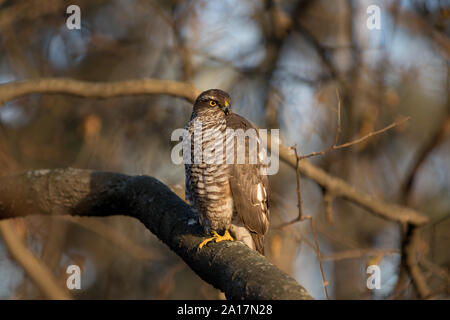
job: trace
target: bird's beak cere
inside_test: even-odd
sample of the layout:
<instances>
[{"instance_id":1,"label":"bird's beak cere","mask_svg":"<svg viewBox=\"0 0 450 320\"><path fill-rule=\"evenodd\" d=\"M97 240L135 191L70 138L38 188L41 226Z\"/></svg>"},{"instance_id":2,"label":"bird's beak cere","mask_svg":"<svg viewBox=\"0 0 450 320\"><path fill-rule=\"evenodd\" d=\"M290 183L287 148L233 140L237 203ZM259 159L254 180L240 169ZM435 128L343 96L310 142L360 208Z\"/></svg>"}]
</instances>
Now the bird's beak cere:
<instances>
[{"instance_id":1,"label":"bird's beak cere","mask_svg":"<svg viewBox=\"0 0 450 320\"><path fill-rule=\"evenodd\" d=\"M230 105L228 101L225 101L225 105L224 103L225 106L222 110L224 111L225 115L227 115L231 113Z\"/></svg>"}]
</instances>

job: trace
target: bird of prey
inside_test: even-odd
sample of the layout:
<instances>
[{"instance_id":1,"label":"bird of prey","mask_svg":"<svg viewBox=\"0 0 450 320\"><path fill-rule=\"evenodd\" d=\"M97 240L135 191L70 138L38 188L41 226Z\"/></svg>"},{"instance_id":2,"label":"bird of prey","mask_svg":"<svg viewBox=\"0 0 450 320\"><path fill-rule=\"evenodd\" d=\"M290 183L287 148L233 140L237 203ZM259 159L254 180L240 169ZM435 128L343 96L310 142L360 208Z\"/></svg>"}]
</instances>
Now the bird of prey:
<instances>
[{"instance_id":1,"label":"bird of prey","mask_svg":"<svg viewBox=\"0 0 450 320\"><path fill-rule=\"evenodd\" d=\"M200 222L206 233L213 236L200 243L200 249L210 241L236 240L241 241L259 253L264 254L264 236L269 226L269 187L268 178L263 171L267 167L266 154L256 130L248 120L231 111L230 96L224 91L217 89L210 89L200 94L195 101L190 120L186 127L188 145L187 152L183 149L183 157L189 152L190 161L185 161L186 198L198 214ZM255 133L246 135L243 140L239 138L236 132Z\"/></svg>"}]
</instances>

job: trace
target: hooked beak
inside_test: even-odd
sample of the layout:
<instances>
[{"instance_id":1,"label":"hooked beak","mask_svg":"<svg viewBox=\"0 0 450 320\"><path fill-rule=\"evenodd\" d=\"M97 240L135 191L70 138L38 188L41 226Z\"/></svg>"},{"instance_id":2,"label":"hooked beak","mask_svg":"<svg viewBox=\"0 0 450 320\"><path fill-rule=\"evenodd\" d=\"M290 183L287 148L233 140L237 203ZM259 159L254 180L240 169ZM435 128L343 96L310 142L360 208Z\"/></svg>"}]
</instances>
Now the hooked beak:
<instances>
[{"instance_id":1,"label":"hooked beak","mask_svg":"<svg viewBox=\"0 0 450 320\"><path fill-rule=\"evenodd\" d=\"M230 106L228 102L226 100L225 102L225 106L222 110L224 111L225 115L229 115L231 112Z\"/></svg>"}]
</instances>

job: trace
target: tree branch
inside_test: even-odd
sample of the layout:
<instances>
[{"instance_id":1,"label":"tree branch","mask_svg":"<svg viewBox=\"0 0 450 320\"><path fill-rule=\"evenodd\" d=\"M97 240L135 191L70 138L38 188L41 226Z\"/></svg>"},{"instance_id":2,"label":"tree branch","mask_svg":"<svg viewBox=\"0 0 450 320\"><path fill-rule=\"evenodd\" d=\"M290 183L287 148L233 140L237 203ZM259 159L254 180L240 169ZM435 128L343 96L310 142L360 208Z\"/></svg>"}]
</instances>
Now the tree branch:
<instances>
[{"instance_id":1,"label":"tree branch","mask_svg":"<svg viewBox=\"0 0 450 320\"><path fill-rule=\"evenodd\" d=\"M280 270L258 253L239 242L228 242L212 243L200 250L198 246L204 239L202 229L190 207L157 179L146 176L129 176L120 174L68 168L64 169L30 171L24 174L0 178L0 219L14 218L31 214L90 216L126 215L136 218L185 261L201 278L215 287L225 292L227 298L236 299L312 299L305 289L292 278Z\"/></svg>"},{"instance_id":2,"label":"tree branch","mask_svg":"<svg viewBox=\"0 0 450 320\"><path fill-rule=\"evenodd\" d=\"M34 93L59 93L70 94L86 98L90 97L95 98L108 98L127 95L142 95L165 94L186 99L192 103L201 92L189 83L164 80L144 79L131 80L112 82L92 82L75 80L67 78L43 78L35 80L29 80L21 82L8 83L0 85L0 107L7 101L23 96Z\"/></svg>"},{"instance_id":3,"label":"tree branch","mask_svg":"<svg viewBox=\"0 0 450 320\"><path fill-rule=\"evenodd\" d=\"M431 291L427 283L426 277L423 274L419 266L419 261L418 256L420 244L420 233L418 227L410 227L407 236L403 250L405 258L405 263L415 288L416 288L417 292L422 299L425 299L431 296Z\"/></svg>"}]
</instances>

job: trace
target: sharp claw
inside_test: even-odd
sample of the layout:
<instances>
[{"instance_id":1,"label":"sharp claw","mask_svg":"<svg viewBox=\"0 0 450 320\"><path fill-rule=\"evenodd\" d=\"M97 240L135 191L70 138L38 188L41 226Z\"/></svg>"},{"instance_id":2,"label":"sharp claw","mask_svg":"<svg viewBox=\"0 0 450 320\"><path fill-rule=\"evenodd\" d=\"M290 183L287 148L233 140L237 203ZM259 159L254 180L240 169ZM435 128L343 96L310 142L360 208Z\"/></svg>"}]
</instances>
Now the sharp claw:
<instances>
[{"instance_id":1,"label":"sharp claw","mask_svg":"<svg viewBox=\"0 0 450 320\"><path fill-rule=\"evenodd\" d=\"M223 236L219 235L216 231L211 232L213 233L213 237L205 239L204 241L200 243L199 247L200 249L202 248L208 243L212 241L219 242L227 240L232 241L234 241L233 237L230 234L228 230L226 230Z\"/></svg>"},{"instance_id":2,"label":"sharp claw","mask_svg":"<svg viewBox=\"0 0 450 320\"><path fill-rule=\"evenodd\" d=\"M204 240L204 241L200 243L199 247L200 249L204 247L202 246L204 246L211 241L215 239L215 237L210 238Z\"/></svg>"}]
</instances>

